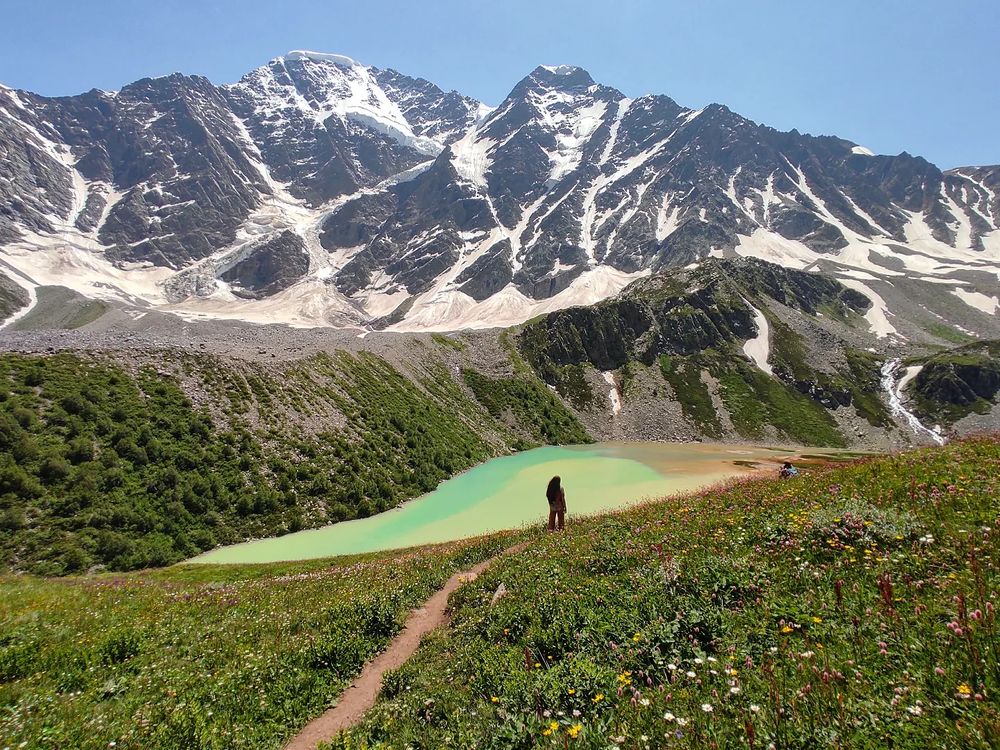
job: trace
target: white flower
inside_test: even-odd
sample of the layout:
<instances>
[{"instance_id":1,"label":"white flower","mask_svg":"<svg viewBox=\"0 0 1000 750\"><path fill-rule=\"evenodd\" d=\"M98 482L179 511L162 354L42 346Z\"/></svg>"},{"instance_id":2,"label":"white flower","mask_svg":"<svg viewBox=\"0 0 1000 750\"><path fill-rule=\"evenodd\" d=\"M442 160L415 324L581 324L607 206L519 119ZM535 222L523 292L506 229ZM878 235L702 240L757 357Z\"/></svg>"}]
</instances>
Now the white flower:
<instances>
[{"instance_id":1,"label":"white flower","mask_svg":"<svg viewBox=\"0 0 1000 750\"><path fill-rule=\"evenodd\" d=\"M906 709L911 715L918 716L922 715L923 711L920 706L915 705L909 707Z\"/></svg>"},{"instance_id":2,"label":"white flower","mask_svg":"<svg viewBox=\"0 0 1000 750\"><path fill-rule=\"evenodd\" d=\"M808 659L812 658L815 654L813 651L810 650L800 653L800 657L804 659Z\"/></svg>"},{"instance_id":3,"label":"white flower","mask_svg":"<svg viewBox=\"0 0 1000 750\"><path fill-rule=\"evenodd\" d=\"M687 725L689 722L689 720L685 718L678 717L676 720L678 725L682 727Z\"/></svg>"},{"instance_id":4,"label":"white flower","mask_svg":"<svg viewBox=\"0 0 1000 750\"><path fill-rule=\"evenodd\" d=\"M702 711L706 713L710 713L714 710L712 705L707 703L701 705L701 707Z\"/></svg>"},{"instance_id":5,"label":"white flower","mask_svg":"<svg viewBox=\"0 0 1000 750\"><path fill-rule=\"evenodd\" d=\"M670 722L674 721L676 718L674 714L670 712L666 712L663 716L663 717L665 721Z\"/></svg>"},{"instance_id":6,"label":"white flower","mask_svg":"<svg viewBox=\"0 0 1000 750\"><path fill-rule=\"evenodd\" d=\"M686 671L686 676L690 678L695 678L697 674L693 671Z\"/></svg>"},{"instance_id":7,"label":"white flower","mask_svg":"<svg viewBox=\"0 0 1000 750\"><path fill-rule=\"evenodd\" d=\"M751 704L749 708L749 710L753 713L758 713L760 709L760 706L756 704Z\"/></svg>"},{"instance_id":8,"label":"white flower","mask_svg":"<svg viewBox=\"0 0 1000 750\"><path fill-rule=\"evenodd\" d=\"M672 671L676 671L678 665L671 663L667 665L668 670Z\"/></svg>"},{"instance_id":9,"label":"white flower","mask_svg":"<svg viewBox=\"0 0 1000 750\"><path fill-rule=\"evenodd\" d=\"M699 657L694 658L694 663L700 665L704 663L704 660Z\"/></svg>"},{"instance_id":10,"label":"white flower","mask_svg":"<svg viewBox=\"0 0 1000 750\"><path fill-rule=\"evenodd\" d=\"M651 704L650 703L649 699L645 698L639 700L640 705L644 706L648 706Z\"/></svg>"},{"instance_id":11,"label":"white flower","mask_svg":"<svg viewBox=\"0 0 1000 750\"><path fill-rule=\"evenodd\" d=\"M731 687L729 692L734 695L739 693L740 692L740 688L736 686L732 687Z\"/></svg>"},{"instance_id":12,"label":"white flower","mask_svg":"<svg viewBox=\"0 0 1000 750\"><path fill-rule=\"evenodd\" d=\"M707 656L707 661L710 663L716 663L717 661L718 660L714 657L709 656L708 658Z\"/></svg>"}]
</instances>

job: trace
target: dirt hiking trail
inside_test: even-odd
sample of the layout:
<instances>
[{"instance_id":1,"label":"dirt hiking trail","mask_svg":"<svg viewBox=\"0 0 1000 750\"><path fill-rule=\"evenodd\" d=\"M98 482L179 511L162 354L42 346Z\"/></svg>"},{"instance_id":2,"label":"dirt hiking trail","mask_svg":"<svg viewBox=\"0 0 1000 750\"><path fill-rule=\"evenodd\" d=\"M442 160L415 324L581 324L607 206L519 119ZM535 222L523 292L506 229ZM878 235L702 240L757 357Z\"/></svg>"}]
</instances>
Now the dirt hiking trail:
<instances>
[{"instance_id":1,"label":"dirt hiking trail","mask_svg":"<svg viewBox=\"0 0 1000 750\"><path fill-rule=\"evenodd\" d=\"M314 750L320 742L329 742L341 731L355 725L374 704L380 691L384 674L401 666L415 653L424 635L448 622L447 607L449 596L463 584L474 580L503 555L516 553L529 546L526 542L511 547L465 571L455 574L420 607L411 611L403 629L379 655L365 664L360 674L342 694L336 705L308 724L285 746L283 750Z\"/></svg>"}]
</instances>

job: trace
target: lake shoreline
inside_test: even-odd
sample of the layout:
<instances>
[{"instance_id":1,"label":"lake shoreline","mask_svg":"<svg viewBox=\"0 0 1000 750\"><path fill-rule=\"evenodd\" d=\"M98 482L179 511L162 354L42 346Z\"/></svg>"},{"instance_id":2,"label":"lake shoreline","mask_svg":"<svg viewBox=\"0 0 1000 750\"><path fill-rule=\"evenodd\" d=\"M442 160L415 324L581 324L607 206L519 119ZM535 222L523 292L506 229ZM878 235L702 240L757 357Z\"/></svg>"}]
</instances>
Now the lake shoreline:
<instances>
[{"instance_id":1,"label":"lake shoreline","mask_svg":"<svg viewBox=\"0 0 1000 750\"><path fill-rule=\"evenodd\" d=\"M780 462L809 452L836 455L837 450L721 443L703 443L610 441L580 445L542 447L494 458L450 477L433 490L379 514L290 533L218 547L187 560L180 564L234 564L314 559L449 542L538 523L545 516L544 485L553 472L567 476L570 516L577 517L629 507L646 500L702 489L733 477L776 472ZM595 473L596 463L603 468Z\"/></svg>"}]
</instances>

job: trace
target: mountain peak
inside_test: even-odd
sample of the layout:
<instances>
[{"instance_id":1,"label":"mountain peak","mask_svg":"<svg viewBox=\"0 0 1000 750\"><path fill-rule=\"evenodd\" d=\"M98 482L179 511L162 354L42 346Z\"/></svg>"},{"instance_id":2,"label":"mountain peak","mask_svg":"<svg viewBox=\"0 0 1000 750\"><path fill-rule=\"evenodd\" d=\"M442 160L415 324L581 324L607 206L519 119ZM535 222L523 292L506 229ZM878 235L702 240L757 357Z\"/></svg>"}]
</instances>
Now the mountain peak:
<instances>
[{"instance_id":1,"label":"mountain peak","mask_svg":"<svg viewBox=\"0 0 1000 750\"><path fill-rule=\"evenodd\" d=\"M586 70L580 67L571 65L538 65L527 78L532 79L538 84L565 89L588 87L595 84L594 80Z\"/></svg>"},{"instance_id":2,"label":"mountain peak","mask_svg":"<svg viewBox=\"0 0 1000 750\"><path fill-rule=\"evenodd\" d=\"M318 62L329 63L348 68L357 67L363 67L359 62L347 56L331 53L327 53L304 50L293 50L284 55L284 60L289 61L301 61L306 60L314 62Z\"/></svg>"}]
</instances>

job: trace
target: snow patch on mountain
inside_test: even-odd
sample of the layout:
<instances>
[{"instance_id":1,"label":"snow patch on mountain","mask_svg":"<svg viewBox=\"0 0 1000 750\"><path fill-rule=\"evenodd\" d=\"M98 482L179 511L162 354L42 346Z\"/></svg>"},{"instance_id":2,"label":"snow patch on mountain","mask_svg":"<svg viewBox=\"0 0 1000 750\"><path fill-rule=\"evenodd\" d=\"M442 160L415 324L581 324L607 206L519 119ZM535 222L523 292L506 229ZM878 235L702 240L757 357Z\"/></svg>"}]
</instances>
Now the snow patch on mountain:
<instances>
[{"instance_id":1,"label":"snow patch on mountain","mask_svg":"<svg viewBox=\"0 0 1000 750\"><path fill-rule=\"evenodd\" d=\"M761 311L756 308L743 298L744 303L752 310L757 331L757 335L752 339L747 340L743 347L743 351L755 364L759 369L768 375L773 375L773 370L768 361L770 351L769 338L769 325L767 319Z\"/></svg>"},{"instance_id":2,"label":"snow patch on mountain","mask_svg":"<svg viewBox=\"0 0 1000 750\"><path fill-rule=\"evenodd\" d=\"M888 319L891 314L884 299L869 286L859 280L847 278L841 278L839 283L863 294L873 303L870 309L865 313L864 317L868 321L871 332L878 338L885 338L891 335L899 336L898 332Z\"/></svg>"},{"instance_id":3,"label":"snow patch on mountain","mask_svg":"<svg viewBox=\"0 0 1000 750\"><path fill-rule=\"evenodd\" d=\"M1000 299L996 296L988 296L978 292L964 290L960 287L957 287L950 292L968 305L983 312L991 315L995 314L1000 306Z\"/></svg>"},{"instance_id":4,"label":"snow patch on mountain","mask_svg":"<svg viewBox=\"0 0 1000 750\"><path fill-rule=\"evenodd\" d=\"M284 60L307 60L318 62L332 63L340 66L349 68L357 66L360 67L359 63L350 57L342 55L330 53L326 53L304 50L293 50L284 55Z\"/></svg>"}]
</instances>

